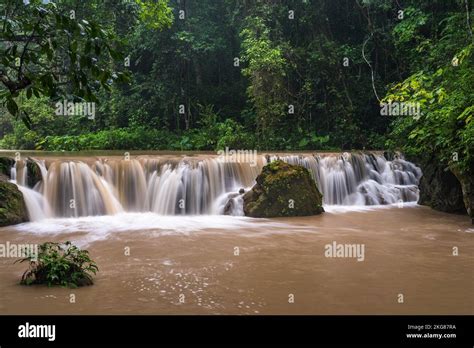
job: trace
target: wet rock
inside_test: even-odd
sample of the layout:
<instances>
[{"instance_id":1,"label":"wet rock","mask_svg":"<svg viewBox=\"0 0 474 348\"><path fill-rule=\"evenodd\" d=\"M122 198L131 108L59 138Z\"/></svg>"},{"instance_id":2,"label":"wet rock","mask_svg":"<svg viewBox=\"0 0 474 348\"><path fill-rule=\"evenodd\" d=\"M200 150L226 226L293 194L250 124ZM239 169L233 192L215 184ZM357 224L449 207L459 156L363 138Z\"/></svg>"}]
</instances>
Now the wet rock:
<instances>
[{"instance_id":1,"label":"wet rock","mask_svg":"<svg viewBox=\"0 0 474 348\"><path fill-rule=\"evenodd\" d=\"M232 215L232 212L234 208L234 203L233 199L230 199L227 203L224 208L223 214L226 215Z\"/></svg>"},{"instance_id":2,"label":"wet rock","mask_svg":"<svg viewBox=\"0 0 474 348\"><path fill-rule=\"evenodd\" d=\"M401 154L397 151L393 151L387 150L389 151L384 151L383 154L384 158L388 161L392 161L400 158L401 156Z\"/></svg>"},{"instance_id":3,"label":"wet rock","mask_svg":"<svg viewBox=\"0 0 474 348\"><path fill-rule=\"evenodd\" d=\"M461 185L457 178L448 168L443 168L437 161L433 160L421 163L421 167L423 174L419 183L420 194L418 204L425 205L432 207L433 209L450 213L466 214L466 208L463 201L463 195Z\"/></svg>"},{"instance_id":4,"label":"wet rock","mask_svg":"<svg viewBox=\"0 0 474 348\"><path fill-rule=\"evenodd\" d=\"M40 181L42 180L42 177L40 168L36 162L28 158L27 163L27 185L32 188Z\"/></svg>"},{"instance_id":5,"label":"wet rock","mask_svg":"<svg viewBox=\"0 0 474 348\"><path fill-rule=\"evenodd\" d=\"M4 181L0 181L0 226L12 225L28 221L28 216L26 207L22 193L20 192L15 184Z\"/></svg>"},{"instance_id":6,"label":"wet rock","mask_svg":"<svg viewBox=\"0 0 474 348\"><path fill-rule=\"evenodd\" d=\"M240 195L236 193L233 193L228 195L228 201L225 206L224 209L223 214L226 215L231 215L235 208L235 203L234 198Z\"/></svg>"},{"instance_id":7,"label":"wet rock","mask_svg":"<svg viewBox=\"0 0 474 348\"><path fill-rule=\"evenodd\" d=\"M454 166L449 167L453 173L459 181L461 185L462 195L464 205L468 215L470 216L472 224L474 224L474 173L468 172L463 172Z\"/></svg>"},{"instance_id":8,"label":"wet rock","mask_svg":"<svg viewBox=\"0 0 474 348\"><path fill-rule=\"evenodd\" d=\"M255 186L243 196L244 204L244 212L246 216L257 217L307 216L319 214L325 210L322 207L322 195L318 190L315 183L307 169L301 166L291 165L279 160L270 163L264 167L261 174L257 177Z\"/></svg>"},{"instance_id":9,"label":"wet rock","mask_svg":"<svg viewBox=\"0 0 474 348\"><path fill-rule=\"evenodd\" d=\"M11 169L13 166L15 162L14 159L6 157L0 157L0 174L2 174L10 179L11 173Z\"/></svg>"}]
</instances>

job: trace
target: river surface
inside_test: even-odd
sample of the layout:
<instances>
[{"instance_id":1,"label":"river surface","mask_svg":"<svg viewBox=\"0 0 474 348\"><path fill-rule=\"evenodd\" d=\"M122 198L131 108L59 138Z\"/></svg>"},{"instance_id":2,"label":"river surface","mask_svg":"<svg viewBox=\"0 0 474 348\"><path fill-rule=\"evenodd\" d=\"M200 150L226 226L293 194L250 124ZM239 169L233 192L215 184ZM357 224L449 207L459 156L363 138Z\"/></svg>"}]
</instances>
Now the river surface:
<instances>
[{"instance_id":1,"label":"river surface","mask_svg":"<svg viewBox=\"0 0 474 348\"><path fill-rule=\"evenodd\" d=\"M345 314L474 314L474 229L466 216L446 214L413 204L405 204L401 208L397 206L348 208L338 207L318 216L293 218L257 219L235 216L161 216L154 213L125 213L112 216L51 219L0 228L0 243L35 243L70 240L89 250L100 269L93 286L74 289L40 286L20 286L19 280L27 265L15 263L13 258L0 258L0 314ZM325 256L326 244L364 244L363 262L351 257L333 258ZM453 256L453 248L457 248L459 255ZM75 303L71 303L71 294L75 295ZM401 293L404 303L399 303Z\"/></svg>"}]
</instances>

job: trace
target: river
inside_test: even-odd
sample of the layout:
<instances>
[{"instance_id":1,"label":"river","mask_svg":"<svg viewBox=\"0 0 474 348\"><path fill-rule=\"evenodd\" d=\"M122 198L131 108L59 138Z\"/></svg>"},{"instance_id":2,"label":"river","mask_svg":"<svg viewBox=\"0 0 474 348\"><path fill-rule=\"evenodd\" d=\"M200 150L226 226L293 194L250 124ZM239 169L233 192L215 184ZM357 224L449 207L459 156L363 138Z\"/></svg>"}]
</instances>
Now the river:
<instances>
[{"instance_id":1,"label":"river","mask_svg":"<svg viewBox=\"0 0 474 348\"><path fill-rule=\"evenodd\" d=\"M331 156L315 161L306 157L294 157L286 160L306 164L325 195L325 214L310 217L254 219L237 214L222 215L229 193L251 184L252 167L222 170L211 161L191 168L180 166L181 159L173 166L140 160L131 165L101 160L83 161L84 165L68 160L54 164L51 159L37 159L43 166L43 183L23 190L35 203L28 209L38 209L32 222L0 228L0 241L19 244L69 240L89 250L100 269L92 286L75 289L40 286L20 286L19 280L27 264L13 264L14 258L0 258L0 313L9 314L472 314L474 309L474 230L466 216L441 213L416 204L417 192L416 184L420 174L412 164L402 161L397 165L380 157L348 160ZM363 257L329 257L327 251L333 244L363 246ZM72 194L81 207L68 211L62 206ZM173 205L184 199L190 211L178 212ZM164 197L173 203L172 210L156 197ZM208 186L203 185L203 176L213 178ZM117 174L128 171L134 175L124 175L117 181ZM164 172L170 180L159 184ZM22 168L18 168L17 180L20 176Z\"/></svg>"}]
</instances>

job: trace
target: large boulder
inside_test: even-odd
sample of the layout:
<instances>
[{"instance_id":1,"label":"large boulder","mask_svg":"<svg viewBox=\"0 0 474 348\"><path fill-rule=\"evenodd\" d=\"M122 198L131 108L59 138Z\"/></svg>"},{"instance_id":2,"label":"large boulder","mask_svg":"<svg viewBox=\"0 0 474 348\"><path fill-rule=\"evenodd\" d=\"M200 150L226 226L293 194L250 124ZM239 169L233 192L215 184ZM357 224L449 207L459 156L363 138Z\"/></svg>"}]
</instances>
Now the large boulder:
<instances>
[{"instance_id":1,"label":"large boulder","mask_svg":"<svg viewBox=\"0 0 474 348\"><path fill-rule=\"evenodd\" d=\"M4 181L0 181L0 226L12 225L28 221L28 215L26 207L23 196L15 184Z\"/></svg>"},{"instance_id":2,"label":"large boulder","mask_svg":"<svg viewBox=\"0 0 474 348\"><path fill-rule=\"evenodd\" d=\"M266 165L263 169L261 174L257 177L255 186L243 196L244 206L244 212L246 216L255 217L273 217L296 216L306 216L319 214L324 211L322 204L322 195L318 190L315 183L307 169L301 166L291 165L280 160L277 160Z\"/></svg>"}]
</instances>

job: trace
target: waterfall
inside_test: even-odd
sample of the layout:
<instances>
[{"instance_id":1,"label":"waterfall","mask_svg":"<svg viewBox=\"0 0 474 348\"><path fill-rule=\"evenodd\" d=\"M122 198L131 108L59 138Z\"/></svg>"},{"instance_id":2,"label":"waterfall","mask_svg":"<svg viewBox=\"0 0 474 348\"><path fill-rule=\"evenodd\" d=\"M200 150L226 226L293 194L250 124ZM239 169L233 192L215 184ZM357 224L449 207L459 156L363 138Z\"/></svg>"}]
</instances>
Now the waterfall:
<instances>
[{"instance_id":1,"label":"waterfall","mask_svg":"<svg viewBox=\"0 0 474 348\"><path fill-rule=\"evenodd\" d=\"M35 191L24 186L19 185L18 187L24 198L25 204L27 208L30 221L38 221L53 216L48 202L43 195Z\"/></svg>"},{"instance_id":2,"label":"waterfall","mask_svg":"<svg viewBox=\"0 0 474 348\"><path fill-rule=\"evenodd\" d=\"M145 156L134 159L121 159L110 157L91 159L39 159L17 160L11 171L12 182L16 183L24 196L30 219L34 221L50 217L70 217L112 215L123 212L151 212L163 215L193 215L214 214L243 215L242 192L251 188L265 164L277 159L307 167L323 196L323 204L327 206L338 205L358 206L381 205L403 202L416 202L418 198L418 182L421 176L421 170L413 164L399 157L389 162L379 154L338 154L260 155L255 163L222 161L218 156L179 157L161 156ZM28 187L28 160L33 162L40 168L41 180L32 187Z\"/></svg>"},{"instance_id":3,"label":"waterfall","mask_svg":"<svg viewBox=\"0 0 474 348\"><path fill-rule=\"evenodd\" d=\"M328 205L381 205L402 202L412 202L418 200L418 183L422 174L420 169L413 164L401 158L397 158L392 161L387 161L382 155L368 154L346 154L339 156L332 155L318 156L271 156L270 160L280 159L291 164L296 164L306 167L311 173L319 189L323 195L323 204Z\"/></svg>"}]
</instances>

